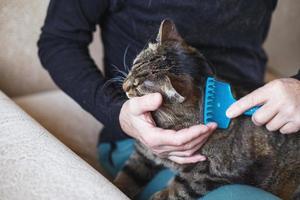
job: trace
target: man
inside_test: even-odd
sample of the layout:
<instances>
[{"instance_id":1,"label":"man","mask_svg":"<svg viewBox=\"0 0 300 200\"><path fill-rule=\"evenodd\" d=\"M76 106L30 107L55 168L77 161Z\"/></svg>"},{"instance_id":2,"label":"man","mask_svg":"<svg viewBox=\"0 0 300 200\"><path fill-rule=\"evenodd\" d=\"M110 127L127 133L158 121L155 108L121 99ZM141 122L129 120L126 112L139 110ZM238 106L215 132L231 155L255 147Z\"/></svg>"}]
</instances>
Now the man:
<instances>
[{"instance_id":1,"label":"man","mask_svg":"<svg viewBox=\"0 0 300 200\"><path fill-rule=\"evenodd\" d=\"M42 63L57 84L61 88L74 99L85 109L103 123L105 127L101 134L101 153L103 158L105 152L115 153L116 157L120 156L123 158L112 159L115 169L114 174L120 167L128 155L118 154L116 150L132 143L125 140L129 136L139 140L147 146L158 155L167 154L169 159L179 163L192 163L205 160L205 156L193 154L198 148L216 128L216 125L197 125L190 128L178 131L160 129L152 123L150 111L157 109L162 102L161 94L152 94L126 100L118 85L110 84L103 87L106 81L117 76L114 66L124 71L126 66L130 66L134 57L145 45L149 40L154 39L161 21L166 18L173 19L177 26L178 30L188 43L199 49L216 68L219 76L228 79L233 83L243 85L250 88L261 87L243 98L231 107L227 113L229 117L235 117L254 105L264 104L253 116L254 123L258 125L266 125L269 130L279 130L283 133L290 133L298 131L300 127L300 81L294 78L276 80L264 86L263 81L266 59L262 46L268 31L273 10L278 0L206 0L202 1L194 0L189 1L169 0L160 1L122 0L51 0L47 16L39 42L39 55ZM100 24L104 49L104 61L105 75L101 74L90 57L87 47L92 40L92 34L96 26Z\"/></svg>"}]
</instances>

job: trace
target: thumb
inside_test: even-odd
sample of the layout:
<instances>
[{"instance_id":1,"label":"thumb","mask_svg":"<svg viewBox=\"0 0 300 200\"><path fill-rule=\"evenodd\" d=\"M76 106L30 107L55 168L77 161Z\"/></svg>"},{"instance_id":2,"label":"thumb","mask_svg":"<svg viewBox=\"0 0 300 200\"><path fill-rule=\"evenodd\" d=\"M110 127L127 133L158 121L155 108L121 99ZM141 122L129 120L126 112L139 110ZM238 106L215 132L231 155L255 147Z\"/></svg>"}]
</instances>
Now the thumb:
<instances>
[{"instance_id":1,"label":"thumb","mask_svg":"<svg viewBox=\"0 0 300 200\"><path fill-rule=\"evenodd\" d=\"M145 95L141 97L135 97L131 99L130 100L130 109L132 114L136 115L140 115L146 112L153 111L157 110L160 106L162 103L162 97L160 93L153 93L151 94Z\"/></svg>"}]
</instances>

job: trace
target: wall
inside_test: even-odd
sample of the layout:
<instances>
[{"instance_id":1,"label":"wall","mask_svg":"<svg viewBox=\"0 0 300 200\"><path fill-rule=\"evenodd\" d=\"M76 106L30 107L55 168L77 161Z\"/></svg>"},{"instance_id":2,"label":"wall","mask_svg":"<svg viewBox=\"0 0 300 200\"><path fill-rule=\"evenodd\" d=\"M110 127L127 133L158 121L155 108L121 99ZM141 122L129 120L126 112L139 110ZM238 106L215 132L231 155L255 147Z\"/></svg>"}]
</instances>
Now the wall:
<instances>
[{"instance_id":1,"label":"wall","mask_svg":"<svg viewBox=\"0 0 300 200\"><path fill-rule=\"evenodd\" d=\"M273 20L268 38L265 44L265 48L269 56L269 61L268 65L270 69L279 75L284 77L294 75L300 68L300 0L279 0L278 3L277 8L273 16Z\"/></svg>"}]
</instances>

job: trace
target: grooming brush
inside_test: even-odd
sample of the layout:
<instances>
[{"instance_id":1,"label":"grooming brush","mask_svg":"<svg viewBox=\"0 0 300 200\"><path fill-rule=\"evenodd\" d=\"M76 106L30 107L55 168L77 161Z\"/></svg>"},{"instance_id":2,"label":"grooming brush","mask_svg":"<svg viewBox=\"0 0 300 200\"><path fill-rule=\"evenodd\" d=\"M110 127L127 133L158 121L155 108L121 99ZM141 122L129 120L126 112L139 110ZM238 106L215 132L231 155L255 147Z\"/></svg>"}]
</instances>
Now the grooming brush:
<instances>
[{"instance_id":1,"label":"grooming brush","mask_svg":"<svg viewBox=\"0 0 300 200\"><path fill-rule=\"evenodd\" d=\"M232 94L230 84L223 82L217 80L212 77L208 77L206 81L205 91L204 106L204 124L206 124L210 122L215 122L218 124L218 128L224 129L228 128L231 121L231 119L226 116L226 111L229 107L231 105L236 101ZM257 106L250 109L243 113L245 115L250 116L260 107L258 106Z\"/></svg>"}]
</instances>

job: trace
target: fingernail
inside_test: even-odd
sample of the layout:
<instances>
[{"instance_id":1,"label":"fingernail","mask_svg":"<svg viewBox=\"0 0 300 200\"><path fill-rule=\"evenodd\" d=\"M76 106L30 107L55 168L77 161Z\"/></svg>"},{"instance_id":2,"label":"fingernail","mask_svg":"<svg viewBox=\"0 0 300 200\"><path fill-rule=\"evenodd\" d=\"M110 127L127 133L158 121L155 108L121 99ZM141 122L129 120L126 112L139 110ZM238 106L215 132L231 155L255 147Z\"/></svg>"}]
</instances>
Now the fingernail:
<instances>
[{"instance_id":1,"label":"fingernail","mask_svg":"<svg viewBox=\"0 0 300 200\"><path fill-rule=\"evenodd\" d=\"M157 102L158 100L161 101L162 97L160 93L153 93L149 94L152 101Z\"/></svg>"},{"instance_id":2,"label":"fingernail","mask_svg":"<svg viewBox=\"0 0 300 200\"><path fill-rule=\"evenodd\" d=\"M234 117L234 113L233 109L229 108L228 110L227 108L226 115L229 119L230 118Z\"/></svg>"},{"instance_id":3,"label":"fingernail","mask_svg":"<svg viewBox=\"0 0 300 200\"><path fill-rule=\"evenodd\" d=\"M209 128L208 126L204 126L202 128L201 126L201 130L204 132L207 132Z\"/></svg>"},{"instance_id":4,"label":"fingernail","mask_svg":"<svg viewBox=\"0 0 300 200\"><path fill-rule=\"evenodd\" d=\"M199 133L203 133L208 131L209 127L206 125L201 124L199 125L193 126L193 128L196 128L194 129L199 130Z\"/></svg>"},{"instance_id":5,"label":"fingernail","mask_svg":"<svg viewBox=\"0 0 300 200\"><path fill-rule=\"evenodd\" d=\"M154 92L152 97L156 99L161 99L162 97L160 93L156 92L155 94Z\"/></svg>"},{"instance_id":6,"label":"fingernail","mask_svg":"<svg viewBox=\"0 0 300 200\"><path fill-rule=\"evenodd\" d=\"M210 122L206 125L211 129L213 129L217 127L218 126L217 123L213 122Z\"/></svg>"},{"instance_id":7,"label":"fingernail","mask_svg":"<svg viewBox=\"0 0 300 200\"><path fill-rule=\"evenodd\" d=\"M202 156L199 158L199 161L205 161L206 159L206 157Z\"/></svg>"}]
</instances>

